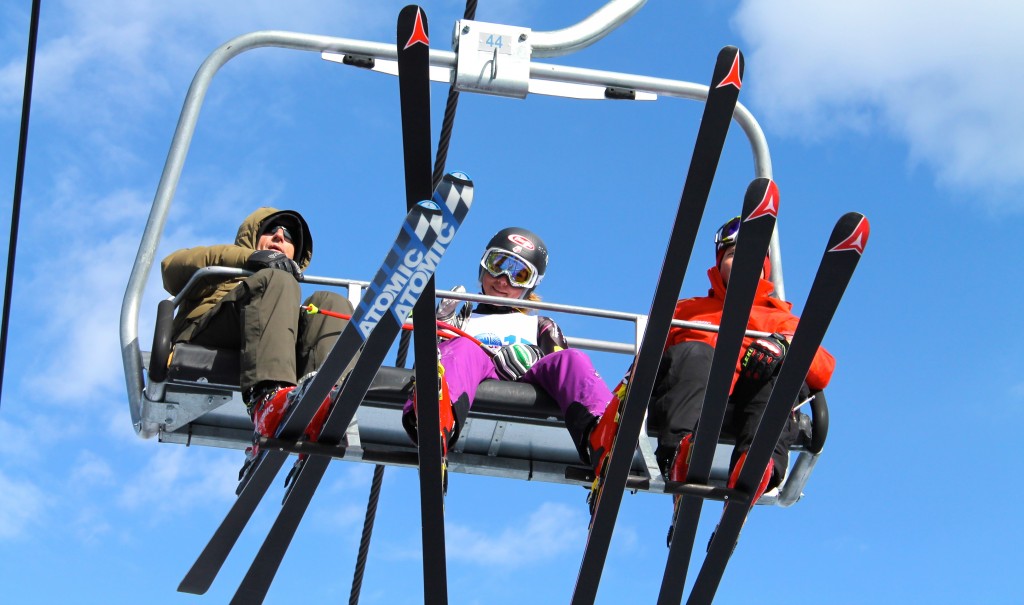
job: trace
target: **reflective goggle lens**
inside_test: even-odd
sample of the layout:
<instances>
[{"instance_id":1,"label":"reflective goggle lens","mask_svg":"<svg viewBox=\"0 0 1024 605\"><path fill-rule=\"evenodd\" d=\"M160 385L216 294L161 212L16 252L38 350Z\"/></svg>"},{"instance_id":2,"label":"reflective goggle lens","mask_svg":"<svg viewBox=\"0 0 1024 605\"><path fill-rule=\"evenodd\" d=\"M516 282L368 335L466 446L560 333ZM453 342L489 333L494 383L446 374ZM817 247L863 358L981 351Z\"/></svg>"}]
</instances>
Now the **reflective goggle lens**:
<instances>
[{"instance_id":1,"label":"reflective goggle lens","mask_svg":"<svg viewBox=\"0 0 1024 605\"><path fill-rule=\"evenodd\" d=\"M737 216L719 228L715 235L715 241L716 249L720 249L725 246L734 245L741 225L741 217Z\"/></svg>"},{"instance_id":2,"label":"reflective goggle lens","mask_svg":"<svg viewBox=\"0 0 1024 605\"><path fill-rule=\"evenodd\" d=\"M506 274L513 286L524 288L534 286L537 273L531 264L518 256L503 250L489 250L481 262L481 266L493 277L498 277Z\"/></svg>"}]
</instances>

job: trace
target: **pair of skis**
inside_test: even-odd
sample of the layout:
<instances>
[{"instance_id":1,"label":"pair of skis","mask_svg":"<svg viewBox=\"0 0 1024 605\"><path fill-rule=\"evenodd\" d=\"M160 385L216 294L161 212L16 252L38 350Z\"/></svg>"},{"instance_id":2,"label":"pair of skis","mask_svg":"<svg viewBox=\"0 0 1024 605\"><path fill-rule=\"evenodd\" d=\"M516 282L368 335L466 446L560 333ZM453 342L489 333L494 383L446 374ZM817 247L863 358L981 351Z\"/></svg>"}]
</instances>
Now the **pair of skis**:
<instances>
[{"instance_id":1,"label":"pair of skis","mask_svg":"<svg viewBox=\"0 0 1024 605\"><path fill-rule=\"evenodd\" d=\"M866 246L870 232L869 222L862 214L851 212L841 217L835 225L813 282L799 322L736 483L735 490L741 496L727 500L706 556L687 601L688 605L711 604L753 502L750 501L777 444L808 371ZM676 520L676 529L658 601L659 605L675 604L680 602L700 510L698 500L695 507L684 495L681 512L684 518ZM707 398L701 417L702 426L710 403ZM700 442L698 436L694 452L695 458ZM709 444L713 454L714 443Z\"/></svg>"},{"instance_id":2,"label":"pair of skis","mask_svg":"<svg viewBox=\"0 0 1024 605\"><path fill-rule=\"evenodd\" d=\"M637 443L680 291L742 84L743 56L737 48L728 45L719 52L689 167L652 304L647 327L634 362L625 397L621 400L619 410L607 409L604 413L619 413L618 430L607 459L595 483L595 492L591 495L593 511L589 533L572 600L573 605L589 604L594 602Z\"/></svg>"},{"instance_id":3,"label":"pair of skis","mask_svg":"<svg viewBox=\"0 0 1024 605\"><path fill-rule=\"evenodd\" d=\"M572 600L573 605L589 604L594 602L632 460L666 340L672 314L742 84L743 56L735 47L725 47L719 54L679 207L650 313L648 326L633 365L626 392L617 409L604 412L618 414L618 429L609 455L594 485L591 526ZM797 349L791 347L777 383L734 492L739 497L728 504L691 598L691 603L710 603L749 509L751 497L767 465L807 371L866 243L869 229L864 216L851 212L838 222L808 300L808 310L794 339ZM689 487L706 487L724 417L733 374L764 260L776 222L779 196L775 182L761 177L750 184L744 202L742 236L739 240L717 343L687 479ZM690 490L676 511L683 516L673 521L673 537L658 604L679 603L703 499Z\"/></svg>"},{"instance_id":4,"label":"pair of skis","mask_svg":"<svg viewBox=\"0 0 1024 605\"><path fill-rule=\"evenodd\" d=\"M433 274L471 207L474 185L464 173L446 174L431 196L431 161L429 151L429 95L408 95L402 83L403 132L405 148L408 213L397 238L379 271L315 377L279 427L278 439L296 442L351 360L359 355L355 367L342 385L320 435L321 444L342 444L346 429L414 304L424 299L432 314ZM297 468L277 518L231 603L262 602L310 500L332 458L312 454ZM178 591L205 594L289 453L277 450L264 450L249 472L233 506L179 586ZM420 8L412 6L404 8L398 20L399 60L412 48L416 57L408 72L424 74L423 82L429 85L426 24ZM410 139L421 148L426 143L426 154L410 154ZM406 115L418 115L412 125L407 124ZM429 326L431 342L435 348L433 325ZM432 432L439 445L439 429ZM433 424L439 424L435 411ZM412 105L423 105L422 111Z\"/></svg>"}]
</instances>

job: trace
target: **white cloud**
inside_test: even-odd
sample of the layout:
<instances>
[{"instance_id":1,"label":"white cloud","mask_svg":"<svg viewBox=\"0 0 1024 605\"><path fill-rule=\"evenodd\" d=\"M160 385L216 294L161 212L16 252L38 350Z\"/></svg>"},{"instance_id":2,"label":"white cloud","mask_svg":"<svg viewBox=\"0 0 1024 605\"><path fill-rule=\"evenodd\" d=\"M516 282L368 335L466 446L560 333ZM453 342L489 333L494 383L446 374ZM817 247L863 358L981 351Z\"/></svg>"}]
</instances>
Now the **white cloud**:
<instances>
[{"instance_id":1,"label":"white cloud","mask_svg":"<svg viewBox=\"0 0 1024 605\"><path fill-rule=\"evenodd\" d=\"M159 446L145 466L130 480L117 497L117 505L129 510L145 509L149 515L179 515L213 501L230 501L234 496L234 483L231 479L236 476L242 457L236 452L229 452L233 455L203 453L203 459L198 462L195 456L189 457L188 447Z\"/></svg>"},{"instance_id":2,"label":"white cloud","mask_svg":"<svg viewBox=\"0 0 1024 605\"><path fill-rule=\"evenodd\" d=\"M78 454L77 459L73 467L70 483L80 487L100 486L99 487L114 485L116 479L115 474L108 462L94 452L84 450Z\"/></svg>"},{"instance_id":3,"label":"white cloud","mask_svg":"<svg viewBox=\"0 0 1024 605\"><path fill-rule=\"evenodd\" d=\"M42 490L35 485L28 481L19 481L9 476L0 469L0 539L4 540L21 537L27 535L31 527L38 522L49 503Z\"/></svg>"},{"instance_id":4,"label":"white cloud","mask_svg":"<svg viewBox=\"0 0 1024 605\"><path fill-rule=\"evenodd\" d=\"M816 2L808 0L744 0L733 21L747 42L747 82L752 84L749 105L767 116L771 131L827 138L848 130L866 134L880 130L907 142L912 162L923 164L935 172L937 182L993 195L985 206L1024 210L1018 199L1009 200L1010 190L1024 182L1024 117L1014 102L1024 93L1024 85L1013 75L1024 71L1024 6L1007 0L974 3L909 1L896 3L874 0L850 3Z\"/></svg>"},{"instance_id":5,"label":"white cloud","mask_svg":"<svg viewBox=\"0 0 1024 605\"><path fill-rule=\"evenodd\" d=\"M554 503L545 503L528 517L523 525L506 527L496 535L491 535L463 526L451 523L446 530L446 539L450 558L485 566L498 564L506 568L513 568L555 558L560 554L574 550L585 540L587 524L580 509Z\"/></svg>"}]
</instances>

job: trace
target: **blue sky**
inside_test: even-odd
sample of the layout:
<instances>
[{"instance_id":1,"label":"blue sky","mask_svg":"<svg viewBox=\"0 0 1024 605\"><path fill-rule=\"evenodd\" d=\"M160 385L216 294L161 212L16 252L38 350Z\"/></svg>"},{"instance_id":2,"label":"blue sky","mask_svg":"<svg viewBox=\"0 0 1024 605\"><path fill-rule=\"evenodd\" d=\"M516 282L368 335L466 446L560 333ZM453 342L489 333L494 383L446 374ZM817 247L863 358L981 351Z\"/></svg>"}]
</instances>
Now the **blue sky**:
<instances>
[{"instance_id":1,"label":"blue sky","mask_svg":"<svg viewBox=\"0 0 1024 605\"><path fill-rule=\"evenodd\" d=\"M831 427L828 444L800 503L789 509L756 508L719 589L720 602L1021 603L1017 547L1024 537L1015 507L1024 493L1015 477L1024 404L1019 234L1024 227L1024 114L1020 110L1024 18L1016 3L754 0L671 3L655 0L603 41L574 55L546 62L707 83L718 48L735 43L748 58L742 98L767 135L782 201L779 222L788 298L800 309L834 220L851 209L867 214L873 229L868 248L824 343L839 361L829 392ZM230 504L241 452L139 440L129 420L117 331L122 295L187 87L201 61L221 43L250 30L280 29L391 43L400 2L339 1L44 1L0 428L0 585L11 603L220 603L231 595L274 516L276 498L269 496L207 597L176 594L176 585ZM549 301L646 313L695 135L701 104L673 98L645 104L462 96L448 165L475 178L478 202L438 276L439 286L474 285L479 250L496 230L515 223L541 233L552 251L550 271L539 292ZM262 48L235 59L217 76L202 113L160 251L229 240L248 211L265 203L302 210L316 237L315 274L369 279L404 205L396 81L325 62L312 53ZM452 603L568 602L585 540L586 504L579 488L454 475L446 502L450 594ZM339 603L348 597L372 466L334 463L292 546L267 602L307 598ZM422 602L417 479L410 470L388 469L362 595L364 604ZM653 602L660 582L670 505L667 498L643 494L625 497L597 602ZM13 192L30 1L0 5L0 191ZM753 169L747 140L732 128L682 295L704 293L714 227L737 212ZM604 3L482 0L477 19L553 31L577 22ZM462 2L425 1L435 47L445 47ZM558 317L569 335L618 339L601 324ZM154 271L139 332L147 339L161 289ZM597 354L595 361L609 384L617 381L629 360ZM435 142L447 88L432 88ZM706 507L699 544L713 526L717 505ZM9 193L0 211L10 217Z\"/></svg>"}]
</instances>

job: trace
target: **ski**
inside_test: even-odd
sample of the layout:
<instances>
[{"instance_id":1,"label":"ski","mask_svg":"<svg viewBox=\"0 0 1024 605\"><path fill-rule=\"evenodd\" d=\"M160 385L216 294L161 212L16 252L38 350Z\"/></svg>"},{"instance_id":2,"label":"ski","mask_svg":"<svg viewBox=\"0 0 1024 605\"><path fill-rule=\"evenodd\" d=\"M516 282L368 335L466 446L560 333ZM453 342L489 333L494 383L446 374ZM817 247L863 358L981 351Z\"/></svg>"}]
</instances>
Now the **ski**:
<instances>
[{"instance_id":1,"label":"ski","mask_svg":"<svg viewBox=\"0 0 1024 605\"><path fill-rule=\"evenodd\" d=\"M731 121L742 83L743 57L737 48L728 45L719 52L678 209L650 310L647 327L634 360L632 375L618 410L605 410L619 415L619 424L611 449L596 479L592 499L593 511L589 533L572 599L574 605L590 604L594 602L632 461L666 341L674 310Z\"/></svg>"},{"instance_id":2,"label":"ski","mask_svg":"<svg viewBox=\"0 0 1024 605\"><path fill-rule=\"evenodd\" d=\"M686 480L687 484L707 485L729 398L733 378L764 262L776 223L779 201L778 187L770 178L756 178L748 187L744 199L740 230L737 236L735 253L700 417L695 433ZM677 604L681 601L688 567L704 498L691 495L681 495L675 508L670 535L670 547L658 600L659 605Z\"/></svg>"},{"instance_id":3,"label":"ski","mask_svg":"<svg viewBox=\"0 0 1024 605\"><path fill-rule=\"evenodd\" d=\"M281 509L275 521L238 589L231 603L257 603L263 601L303 516L332 458L321 455L311 455L297 466ZM353 369L342 386L341 391L323 426L318 443L337 445L342 443L348 426L399 332L412 306L413 296L423 296L419 291L395 297L399 302L388 321L382 323L367 341ZM462 172L445 175L432 200L442 209L447 246L463 221L472 203L473 184ZM426 276L432 275L440 256L431 258L427 266L422 265L416 278L419 286L426 282Z\"/></svg>"},{"instance_id":4,"label":"ski","mask_svg":"<svg viewBox=\"0 0 1024 605\"><path fill-rule=\"evenodd\" d=\"M435 202L423 202L409 211L399 233L373 283L361 300L351 319L299 401L292 408L280 425L277 437L284 440L295 441L299 439L320 405L333 388L335 382L371 335L379 322L402 309L406 314L396 321L400 324L408 314L407 303L395 296L394 286L387 290L382 288L392 283L404 285L417 270L433 269L434 263L422 269L417 266L424 258L440 258L455 232L441 230L445 227L442 211ZM287 452L276 450L264 450L251 468L243 487L228 513L178 587L179 592L202 594L208 590L248 521L288 456ZM415 266L408 266L406 258L414 262Z\"/></svg>"},{"instance_id":5,"label":"ski","mask_svg":"<svg viewBox=\"0 0 1024 605\"><path fill-rule=\"evenodd\" d=\"M413 347L417 412L421 526L423 555L424 603L444 605L448 602L444 516L444 494L447 471L442 451L438 405L439 379L437 373L437 344L434 322L434 281L430 279L413 314ZM432 160L431 153L429 28L426 15L420 6L410 5L402 9L397 20L396 41L407 199L411 204L425 191L432 189Z\"/></svg>"},{"instance_id":6,"label":"ski","mask_svg":"<svg viewBox=\"0 0 1024 605\"><path fill-rule=\"evenodd\" d=\"M706 556L687 601L688 605L711 604L751 506L749 495L753 494L769 461L813 360L866 246L870 231L869 223L862 214L851 212L840 218L832 232L794 335L736 484L737 491L748 496L727 501Z\"/></svg>"}]
</instances>

